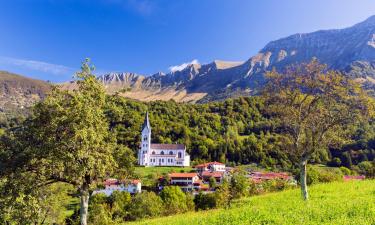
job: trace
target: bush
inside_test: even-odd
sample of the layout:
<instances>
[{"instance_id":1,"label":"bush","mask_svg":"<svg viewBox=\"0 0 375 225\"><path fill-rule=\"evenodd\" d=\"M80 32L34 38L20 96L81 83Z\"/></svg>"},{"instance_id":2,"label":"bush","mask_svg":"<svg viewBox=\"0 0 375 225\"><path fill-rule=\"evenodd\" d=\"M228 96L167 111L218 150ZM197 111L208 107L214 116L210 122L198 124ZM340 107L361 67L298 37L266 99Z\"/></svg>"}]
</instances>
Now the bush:
<instances>
[{"instance_id":1,"label":"bush","mask_svg":"<svg viewBox=\"0 0 375 225\"><path fill-rule=\"evenodd\" d=\"M352 175L353 173L351 170L345 167L341 166L340 169L344 176L345 175Z\"/></svg>"},{"instance_id":2,"label":"bush","mask_svg":"<svg viewBox=\"0 0 375 225\"><path fill-rule=\"evenodd\" d=\"M133 199L132 198L132 203L129 207L129 214L127 219L130 220L134 220L142 218L149 218L158 216L162 214L163 212L163 203L160 197L158 196L153 192L149 192L143 191L142 193L135 195Z\"/></svg>"},{"instance_id":3,"label":"bush","mask_svg":"<svg viewBox=\"0 0 375 225\"><path fill-rule=\"evenodd\" d=\"M230 191L231 189L231 194L232 198L237 199L241 197L243 197L247 195L249 190L249 180L244 174L238 173L236 174L234 174L231 179L231 186Z\"/></svg>"},{"instance_id":4,"label":"bush","mask_svg":"<svg viewBox=\"0 0 375 225\"><path fill-rule=\"evenodd\" d=\"M186 200L191 200L191 198L187 198L187 195L182 191L180 187L176 186L167 186L161 191L160 196L163 201L165 210L165 214L168 215L180 213L185 212L189 210L188 205L192 205Z\"/></svg>"},{"instance_id":5,"label":"bush","mask_svg":"<svg viewBox=\"0 0 375 225\"><path fill-rule=\"evenodd\" d=\"M336 181L342 181L343 177L343 174L340 169L324 167L310 166L309 165L307 172L307 181L308 185L320 183L324 183Z\"/></svg>"},{"instance_id":6,"label":"bush","mask_svg":"<svg viewBox=\"0 0 375 225\"><path fill-rule=\"evenodd\" d=\"M364 175L368 177L375 177L375 160L372 162L368 161L364 161L358 164L359 172L359 173Z\"/></svg>"},{"instance_id":7,"label":"bush","mask_svg":"<svg viewBox=\"0 0 375 225\"><path fill-rule=\"evenodd\" d=\"M203 194L201 191L199 194L195 196L194 201L196 210L205 210L213 208L217 207L216 206L216 202L215 195L212 193L207 194Z\"/></svg>"}]
</instances>

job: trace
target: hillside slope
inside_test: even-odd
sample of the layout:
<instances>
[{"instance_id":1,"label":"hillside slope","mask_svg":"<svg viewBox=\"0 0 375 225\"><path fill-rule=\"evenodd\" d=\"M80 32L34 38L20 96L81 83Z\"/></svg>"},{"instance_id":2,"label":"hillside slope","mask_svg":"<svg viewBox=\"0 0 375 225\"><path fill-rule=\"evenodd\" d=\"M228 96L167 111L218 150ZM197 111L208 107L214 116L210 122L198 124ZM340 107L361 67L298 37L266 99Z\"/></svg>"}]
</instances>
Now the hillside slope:
<instances>
[{"instance_id":1,"label":"hillside slope","mask_svg":"<svg viewBox=\"0 0 375 225\"><path fill-rule=\"evenodd\" d=\"M375 184L375 180L368 180L366 181L319 184L311 187L310 191L311 195L311 199L308 203L301 200L299 189L291 190L243 199L234 204L228 209L210 210L206 211L189 213L131 223L125 223L123 224L166 225L188 225L192 224L209 225L213 225L217 224L224 225L263 224L309 224L313 225L320 224L353 224L370 225L375 223L375 200L374 196Z\"/></svg>"},{"instance_id":2,"label":"hillside slope","mask_svg":"<svg viewBox=\"0 0 375 225\"><path fill-rule=\"evenodd\" d=\"M39 80L29 78L15 74L4 71L0 71L0 113L10 113L21 110L26 107L30 106L44 97L47 92L51 89L51 85L46 82Z\"/></svg>"}]
</instances>

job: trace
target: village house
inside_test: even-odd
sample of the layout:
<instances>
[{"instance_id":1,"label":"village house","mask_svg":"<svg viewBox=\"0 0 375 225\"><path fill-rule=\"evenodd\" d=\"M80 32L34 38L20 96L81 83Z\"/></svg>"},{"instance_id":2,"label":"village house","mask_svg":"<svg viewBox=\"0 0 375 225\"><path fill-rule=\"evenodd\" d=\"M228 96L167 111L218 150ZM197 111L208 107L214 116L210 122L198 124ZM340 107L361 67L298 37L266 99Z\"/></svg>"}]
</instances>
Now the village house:
<instances>
[{"instance_id":1,"label":"village house","mask_svg":"<svg viewBox=\"0 0 375 225\"><path fill-rule=\"evenodd\" d=\"M120 181L116 179L112 178L111 178L104 181L104 189L101 189L93 191L93 195L101 193L105 194L106 196L110 196L114 191L118 191L122 192L123 191L132 194L140 193L141 191L141 182L138 180L124 181Z\"/></svg>"},{"instance_id":2,"label":"village house","mask_svg":"<svg viewBox=\"0 0 375 225\"><path fill-rule=\"evenodd\" d=\"M215 179L216 183L222 183L224 178L225 172L219 171L213 171L215 172L207 171L203 171L200 176L201 176L201 177L203 181L203 182L208 183L211 177L213 177Z\"/></svg>"},{"instance_id":3,"label":"village house","mask_svg":"<svg viewBox=\"0 0 375 225\"><path fill-rule=\"evenodd\" d=\"M218 162L214 161L216 162L210 162L202 164L197 165L194 167L199 174L201 174L205 171L216 172L214 171L220 172L224 172L226 171L226 167L225 164Z\"/></svg>"},{"instance_id":4,"label":"village house","mask_svg":"<svg viewBox=\"0 0 375 225\"><path fill-rule=\"evenodd\" d=\"M142 166L174 166L185 167L190 166L190 155L186 151L185 145L181 144L159 144L151 143L151 128L147 111L145 118L142 128L141 137L141 143L140 148L138 152L138 164Z\"/></svg>"},{"instance_id":5,"label":"village house","mask_svg":"<svg viewBox=\"0 0 375 225\"><path fill-rule=\"evenodd\" d=\"M197 173L173 173L169 174L170 181L170 185L175 185L180 187L183 191L187 192L192 191L196 189L200 186L201 183L199 177Z\"/></svg>"}]
</instances>

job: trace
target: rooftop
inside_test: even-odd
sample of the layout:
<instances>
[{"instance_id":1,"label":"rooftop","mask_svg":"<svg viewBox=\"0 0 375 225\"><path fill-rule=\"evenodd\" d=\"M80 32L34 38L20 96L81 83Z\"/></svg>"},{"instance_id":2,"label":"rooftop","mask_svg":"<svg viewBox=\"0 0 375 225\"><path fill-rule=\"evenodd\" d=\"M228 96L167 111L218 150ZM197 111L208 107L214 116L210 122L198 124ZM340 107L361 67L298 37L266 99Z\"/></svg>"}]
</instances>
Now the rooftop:
<instances>
[{"instance_id":1,"label":"rooftop","mask_svg":"<svg viewBox=\"0 0 375 225\"><path fill-rule=\"evenodd\" d=\"M195 168L199 168L206 167L210 165L226 165L224 164L219 162L213 161L215 162L209 162L202 164L196 165Z\"/></svg>"},{"instance_id":2,"label":"rooftop","mask_svg":"<svg viewBox=\"0 0 375 225\"><path fill-rule=\"evenodd\" d=\"M172 178L192 178L198 176L198 174L196 173L173 173L169 174L169 177Z\"/></svg>"},{"instance_id":3,"label":"rooftop","mask_svg":"<svg viewBox=\"0 0 375 225\"><path fill-rule=\"evenodd\" d=\"M152 143L150 147L152 148L150 149L161 150L185 150L185 145L183 144L156 144Z\"/></svg>"}]
</instances>

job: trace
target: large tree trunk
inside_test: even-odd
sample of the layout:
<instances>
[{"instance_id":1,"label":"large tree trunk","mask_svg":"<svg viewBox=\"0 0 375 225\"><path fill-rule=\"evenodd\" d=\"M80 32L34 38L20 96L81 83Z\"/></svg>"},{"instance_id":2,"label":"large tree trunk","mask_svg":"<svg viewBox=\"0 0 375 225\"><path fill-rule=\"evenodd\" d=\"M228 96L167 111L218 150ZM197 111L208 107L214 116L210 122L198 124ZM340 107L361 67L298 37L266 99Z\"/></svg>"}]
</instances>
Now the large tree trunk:
<instances>
[{"instance_id":1,"label":"large tree trunk","mask_svg":"<svg viewBox=\"0 0 375 225\"><path fill-rule=\"evenodd\" d=\"M83 225L87 225L88 211L89 198L89 194L88 187L85 185L84 184L80 191L80 224Z\"/></svg>"},{"instance_id":2,"label":"large tree trunk","mask_svg":"<svg viewBox=\"0 0 375 225\"><path fill-rule=\"evenodd\" d=\"M309 196L308 195L307 178L307 160L302 160L300 166L300 180L301 190L302 196L305 201L308 200Z\"/></svg>"}]
</instances>

